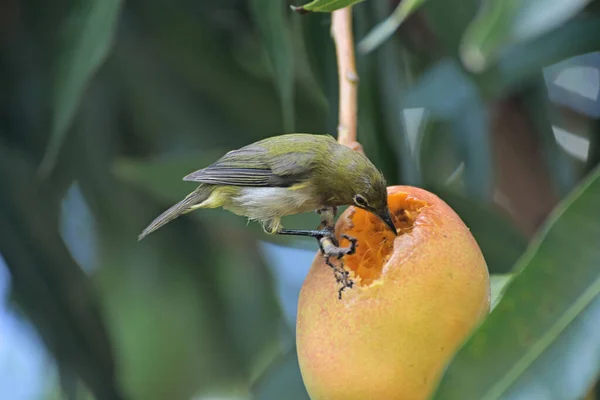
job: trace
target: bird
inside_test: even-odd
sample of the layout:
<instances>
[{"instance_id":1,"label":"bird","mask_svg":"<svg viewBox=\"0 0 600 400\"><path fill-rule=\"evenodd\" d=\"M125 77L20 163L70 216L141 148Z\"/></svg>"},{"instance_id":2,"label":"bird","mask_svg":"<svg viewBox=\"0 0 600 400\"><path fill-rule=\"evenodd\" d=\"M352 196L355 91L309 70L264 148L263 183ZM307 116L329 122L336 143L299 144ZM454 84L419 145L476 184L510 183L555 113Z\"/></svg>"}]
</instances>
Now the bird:
<instances>
[{"instance_id":1,"label":"bird","mask_svg":"<svg viewBox=\"0 0 600 400\"><path fill-rule=\"evenodd\" d=\"M317 238L328 237L337 243L333 233L333 220L339 206L352 205L373 213L393 232L397 234L387 203L387 185L384 176L366 156L339 143L329 134L290 133L266 138L227 153L213 164L184 176L183 180L199 184L195 190L154 219L137 238L140 240L180 216L198 209L215 208L220 207L235 214L261 223L264 231L269 234L307 236ZM281 222L282 217L316 210L321 216L321 229L285 229Z\"/></svg>"}]
</instances>

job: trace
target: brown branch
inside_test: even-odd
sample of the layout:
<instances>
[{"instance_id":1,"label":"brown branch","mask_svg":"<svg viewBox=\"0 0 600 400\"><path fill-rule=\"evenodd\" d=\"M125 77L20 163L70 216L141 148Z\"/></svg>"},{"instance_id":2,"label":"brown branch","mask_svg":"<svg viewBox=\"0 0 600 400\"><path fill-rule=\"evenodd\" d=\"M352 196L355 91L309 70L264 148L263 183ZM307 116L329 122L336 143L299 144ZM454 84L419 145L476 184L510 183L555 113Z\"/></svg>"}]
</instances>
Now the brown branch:
<instances>
[{"instance_id":1,"label":"brown branch","mask_svg":"<svg viewBox=\"0 0 600 400\"><path fill-rule=\"evenodd\" d=\"M357 141L357 101L358 77L356 69L354 43L352 28L352 7L346 7L332 12L332 17L331 34L335 44L338 69L339 89L339 110L338 133L338 142L363 153L362 147Z\"/></svg>"}]
</instances>

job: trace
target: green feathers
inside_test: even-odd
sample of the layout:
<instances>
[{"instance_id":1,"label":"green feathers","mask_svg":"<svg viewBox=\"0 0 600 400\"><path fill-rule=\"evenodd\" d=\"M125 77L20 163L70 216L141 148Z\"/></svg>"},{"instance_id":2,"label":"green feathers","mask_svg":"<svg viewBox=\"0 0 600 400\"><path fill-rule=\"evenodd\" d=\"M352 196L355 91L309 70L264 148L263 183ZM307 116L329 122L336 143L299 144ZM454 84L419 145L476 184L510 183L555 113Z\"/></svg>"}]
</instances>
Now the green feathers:
<instances>
[{"instance_id":1,"label":"green feathers","mask_svg":"<svg viewBox=\"0 0 600 400\"><path fill-rule=\"evenodd\" d=\"M258 187L287 187L306 179L318 160L325 158L331 148L339 145L330 135L289 134L271 138L265 139L236 150L231 151L209 167L194 172L185 177L184 181L193 181L198 183Z\"/></svg>"},{"instance_id":2,"label":"green feathers","mask_svg":"<svg viewBox=\"0 0 600 400\"><path fill-rule=\"evenodd\" d=\"M139 240L181 215L199 208L222 207L236 214L260 221L266 226L277 227L277 229L269 229L269 233L275 233L281 227L279 221L281 217L322 208L353 204L377 212L387 210L386 183L380 171L363 155L339 144L334 138L328 135L298 134L288 134L265 139L229 152L213 164L188 175L183 180L199 183L199 187L184 199L156 218L140 235ZM357 197L361 199L361 204L356 202Z\"/></svg>"}]
</instances>

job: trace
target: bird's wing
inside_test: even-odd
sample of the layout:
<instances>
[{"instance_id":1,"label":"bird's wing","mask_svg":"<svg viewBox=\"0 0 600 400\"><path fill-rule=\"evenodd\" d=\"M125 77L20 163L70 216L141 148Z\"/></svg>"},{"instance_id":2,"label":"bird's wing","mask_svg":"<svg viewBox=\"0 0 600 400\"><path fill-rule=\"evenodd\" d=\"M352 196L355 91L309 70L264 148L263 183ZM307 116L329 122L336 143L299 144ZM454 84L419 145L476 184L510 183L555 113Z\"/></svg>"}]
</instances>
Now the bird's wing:
<instances>
[{"instance_id":1,"label":"bird's wing","mask_svg":"<svg viewBox=\"0 0 600 400\"><path fill-rule=\"evenodd\" d=\"M262 187L288 187L303 180L307 174L313 154L294 151L292 155L288 152L269 152L266 146L259 142L228 153L209 167L196 171L184 177L184 181L192 181L200 183L239 186Z\"/></svg>"}]
</instances>

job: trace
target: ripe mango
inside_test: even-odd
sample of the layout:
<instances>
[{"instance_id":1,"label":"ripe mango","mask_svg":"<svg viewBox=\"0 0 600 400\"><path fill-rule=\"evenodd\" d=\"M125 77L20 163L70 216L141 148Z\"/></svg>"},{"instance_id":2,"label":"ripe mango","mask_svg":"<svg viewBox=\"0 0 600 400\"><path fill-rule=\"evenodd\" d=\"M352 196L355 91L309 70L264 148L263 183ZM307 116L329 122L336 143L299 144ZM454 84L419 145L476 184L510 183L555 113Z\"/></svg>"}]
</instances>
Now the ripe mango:
<instances>
[{"instance_id":1,"label":"ripe mango","mask_svg":"<svg viewBox=\"0 0 600 400\"><path fill-rule=\"evenodd\" d=\"M356 253L331 262L338 266L341 261L354 285L338 296L338 286L332 268L325 263L321 254L317 254L301 289L297 317L297 350L302 377L312 400L423 400L432 394L446 365L458 348L490 311L490 286L488 269L480 248L467 227L456 213L436 195L419 188L404 186L388 187L388 203L399 235L395 237L376 216L359 208L349 207L340 217L336 225L338 239L344 233L359 239ZM342 246L350 243L341 239Z\"/></svg>"}]
</instances>

